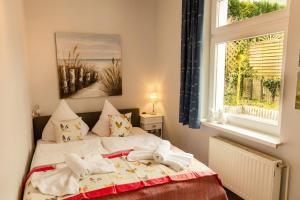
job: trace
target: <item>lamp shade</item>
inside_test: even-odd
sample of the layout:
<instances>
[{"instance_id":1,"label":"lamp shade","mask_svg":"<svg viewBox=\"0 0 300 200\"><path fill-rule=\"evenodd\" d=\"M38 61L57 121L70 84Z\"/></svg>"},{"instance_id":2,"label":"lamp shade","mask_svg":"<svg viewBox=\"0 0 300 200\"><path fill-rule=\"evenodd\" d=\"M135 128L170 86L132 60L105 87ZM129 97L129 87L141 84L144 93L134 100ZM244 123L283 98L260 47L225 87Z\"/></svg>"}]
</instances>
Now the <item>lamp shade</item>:
<instances>
[{"instance_id":1,"label":"lamp shade","mask_svg":"<svg viewBox=\"0 0 300 200\"><path fill-rule=\"evenodd\" d=\"M149 100L152 102L157 102L158 100L158 94L155 92L151 93L149 96Z\"/></svg>"}]
</instances>

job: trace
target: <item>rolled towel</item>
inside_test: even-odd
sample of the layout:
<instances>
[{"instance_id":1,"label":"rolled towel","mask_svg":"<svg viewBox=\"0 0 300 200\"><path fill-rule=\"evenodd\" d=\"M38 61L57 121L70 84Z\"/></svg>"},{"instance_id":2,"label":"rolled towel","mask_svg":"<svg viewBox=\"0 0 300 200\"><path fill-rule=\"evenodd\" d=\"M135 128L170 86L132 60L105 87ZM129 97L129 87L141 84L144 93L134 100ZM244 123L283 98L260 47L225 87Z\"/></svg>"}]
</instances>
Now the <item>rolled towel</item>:
<instances>
[{"instance_id":1,"label":"rolled towel","mask_svg":"<svg viewBox=\"0 0 300 200\"><path fill-rule=\"evenodd\" d=\"M188 153L184 152L173 152L170 154L171 158L172 158L184 161L190 164L191 164L191 163L194 158L193 154Z\"/></svg>"},{"instance_id":2,"label":"rolled towel","mask_svg":"<svg viewBox=\"0 0 300 200\"><path fill-rule=\"evenodd\" d=\"M101 155L97 154L88 154L84 159L87 163L89 171L92 174L99 174L115 172L116 170L114 166L108 159L104 159Z\"/></svg>"},{"instance_id":3,"label":"rolled towel","mask_svg":"<svg viewBox=\"0 0 300 200\"><path fill-rule=\"evenodd\" d=\"M183 170L189 166L189 163L184 160L176 159L178 158L171 156L173 155L167 155L166 157L165 155L165 160L162 162L160 163L168 166L169 166L169 167L178 172L178 171L182 171Z\"/></svg>"},{"instance_id":4,"label":"rolled towel","mask_svg":"<svg viewBox=\"0 0 300 200\"><path fill-rule=\"evenodd\" d=\"M138 146L134 146L133 149L135 151L154 151L157 147L157 145L136 145Z\"/></svg>"},{"instance_id":5,"label":"rolled towel","mask_svg":"<svg viewBox=\"0 0 300 200\"><path fill-rule=\"evenodd\" d=\"M128 161L133 162L131 161L147 160L153 160L153 151L149 151L143 150L145 151L140 150L142 151L132 151L128 154L127 159Z\"/></svg>"},{"instance_id":6,"label":"rolled towel","mask_svg":"<svg viewBox=\"0 0 300 200\"><path fill-rule=\"evenodd\" d=\"M166 165L170 167L176 171L180 171L188 167L192 161L193 159L193 155L188 153L182 152L172 152L171 149L171 145L169 141L163 140L156 149L153 154L153 157L155 161L156 162Z\"/></svg>"},{"instance_id":7,"label":"rolled towel","mask_svg":"<svg viewBox=\"0 0 300 200\"><path fill-rule=\"evenodd\" d=\"M70 153L72 154L66 154L65 157L65 162L66 164L78 178L81 177L83 177L89 174L90 174L89 166L88 162L82 159L79 155Z\"/></svg>"},{"instance_id":8,"label":"rolled towel","mask_svg":"<svg viewBox=\"0 0 300 200\"><path fill-rule=\"evenodd\" d=\"M163 162L165 160L164 156L166 156L173 152L170 150L171 146L170 142L166 140L162 140L155 151L154 150L153 156L154 160L159 163Z\"/></svg>"},{"instance_id":9,"label":"rolled towel","mask_svg":"<svg viewBox=\"0 0 300 200\"><path fill-rule=\"evenodd\" d=\"M53 171L45 172L37 172L32 174L31 181L33 187L38 189L41 193L48 195L57 196L61 196L75 194L79 192L79 183L77 179L71 169L66 166L64 167Z\"/></svg>"}]
</instances>

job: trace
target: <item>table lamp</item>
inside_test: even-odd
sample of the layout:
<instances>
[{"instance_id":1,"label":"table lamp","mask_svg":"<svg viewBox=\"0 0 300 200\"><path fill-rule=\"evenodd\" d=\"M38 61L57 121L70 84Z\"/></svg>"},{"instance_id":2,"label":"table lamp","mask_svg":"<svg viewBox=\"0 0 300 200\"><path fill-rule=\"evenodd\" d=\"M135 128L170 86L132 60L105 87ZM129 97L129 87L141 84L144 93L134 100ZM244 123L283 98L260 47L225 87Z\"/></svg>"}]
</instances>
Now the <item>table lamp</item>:
<instances>
[{"instance_id":1,"label":"table lamp","mask_svg":"<svg viewBox=\"0 0 300 200\"><path fill-rule=\"evenodd\" d=\"M152 111L150 114L152 115L156 115L155 108L155 103L157 103L158 99L158 94L156 92L152 92L149 96L149 99L153 106Z\"/></svg>"}]
</instances>

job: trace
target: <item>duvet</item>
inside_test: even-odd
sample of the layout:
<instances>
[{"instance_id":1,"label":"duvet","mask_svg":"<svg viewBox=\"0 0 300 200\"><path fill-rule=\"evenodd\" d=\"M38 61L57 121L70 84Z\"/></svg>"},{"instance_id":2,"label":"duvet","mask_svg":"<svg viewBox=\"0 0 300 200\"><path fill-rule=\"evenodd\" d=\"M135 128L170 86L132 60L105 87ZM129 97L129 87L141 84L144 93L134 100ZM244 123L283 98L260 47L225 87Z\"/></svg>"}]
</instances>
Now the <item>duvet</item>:
<instances>
[{"instance_id":1,"label":"duvet","mask_svg":"<svg viewBox=\"0 0 300 200\"><path fill-rule=\"evenodd\" d=\"M130 150L124 150L116 152L110 152L101 146L101 143L92 140L83 142L89 150L85 151L84 148L79 150L75 148L81 156L90 151L97 152L107 158L109 158L116 168L116 172L105 174L97 174L84 177L79 180L80 192L74 195L68 195L61 197L48 196L41 193L33 187L30 180L32 173L48 173L62 165L62 156L58 156L66 151L60 146L59 153L52 150L56 156L49 156L48 162L45 158L40 159L35 155L34 164L25 182L24 196L23 200L50 200L55 199L59 200L104 199L112 199L121 200L128 199L132 200L169 199L175 200L176 199L223 200L227 200L226 194L216 173L200 162L194 159L190 167L180 172L175 172L170 168L152 161L140 162L131 162L127 161L126 157ZM49 148L38 147L36 151L46 155ZM74 143L71 145L79 145ZM70 151L70 146L67 150Z\"/></svg>"}]
</instances>

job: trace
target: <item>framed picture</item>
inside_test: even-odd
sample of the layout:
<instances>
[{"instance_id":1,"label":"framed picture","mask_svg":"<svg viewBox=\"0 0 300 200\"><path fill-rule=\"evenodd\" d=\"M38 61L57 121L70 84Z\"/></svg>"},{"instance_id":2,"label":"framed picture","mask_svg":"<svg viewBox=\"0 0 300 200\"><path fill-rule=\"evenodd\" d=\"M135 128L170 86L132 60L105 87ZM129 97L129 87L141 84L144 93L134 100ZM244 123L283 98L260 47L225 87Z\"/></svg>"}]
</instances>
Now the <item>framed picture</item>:
<instances>
[{"instance_id":1,"label":"framed picture","mask_svg":"<svg viewBox=\"0 0 300 200\"><path fill-rule=\"evenodd\" d=\"M300 49L299 49L298 62L298 66L300 69Z\"/></svg>"},{"instance_id":2,"label":"framed picture","mask_svg":"<svg viewBox=\"0 0 300 200\"><path fill-rule=\"evenodd\" d=\"M300 72L298 69L297 76L297 83L296 96L295 107L296 109L300 109Z\"/></svg>"},{"instance_id":3,"label":"framed picture","mask_svg":"<svg viewBox=\"0 0 300 200\"><path fill-rule=\"evenodd\" d=\"M67 33L59 32L55 34L57 61L59 88L60 98L85 98L92 97L115 96L122 95L122 78L121 65L122 61L120 36L116 35L87 34L83 33Z\"/></svg>"}]
</instances>

